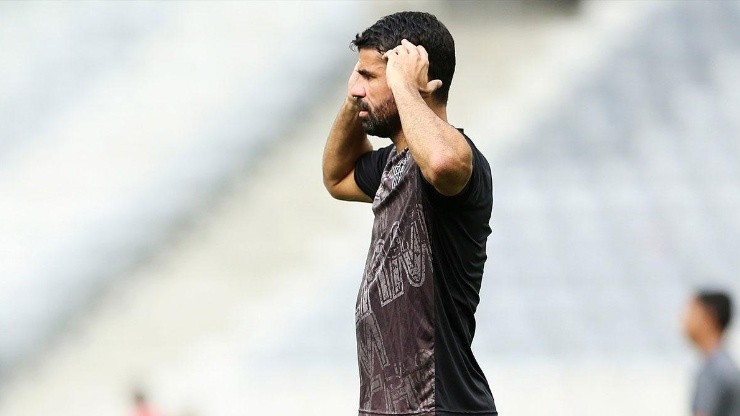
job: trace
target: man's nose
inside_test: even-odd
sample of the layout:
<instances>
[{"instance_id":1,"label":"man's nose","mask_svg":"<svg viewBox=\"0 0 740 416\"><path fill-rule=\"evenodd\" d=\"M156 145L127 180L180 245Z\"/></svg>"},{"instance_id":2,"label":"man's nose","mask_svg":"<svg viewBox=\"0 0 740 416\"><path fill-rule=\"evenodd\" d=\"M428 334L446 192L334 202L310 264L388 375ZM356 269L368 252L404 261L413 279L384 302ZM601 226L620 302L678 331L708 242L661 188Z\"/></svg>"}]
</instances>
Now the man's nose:
<instances>
[{"instance_id":1,"label":"man's nose","mask_svg":"<svg viewBox=\"0 0 740 416\"><path fill-rule=\"evenodd\" d=\"M356 98L364 98L366 94L364 86L361 85L361 82L354 82L351 86L350 91L350 95Z\"/></svg>"}]
</instances>

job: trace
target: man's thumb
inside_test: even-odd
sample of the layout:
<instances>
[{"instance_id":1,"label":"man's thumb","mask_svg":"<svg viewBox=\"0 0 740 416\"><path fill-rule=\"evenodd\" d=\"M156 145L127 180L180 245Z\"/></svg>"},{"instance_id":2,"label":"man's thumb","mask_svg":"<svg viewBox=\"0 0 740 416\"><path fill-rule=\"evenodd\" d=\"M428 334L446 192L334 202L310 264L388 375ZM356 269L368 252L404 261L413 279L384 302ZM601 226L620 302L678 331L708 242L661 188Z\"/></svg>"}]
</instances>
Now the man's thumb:
<instances>
[{"instance_id":1,"label":"man's thumb","mask_svg":"<svg viewBox=\"0 0 740 416\"><path fill-rule=\"evenodd\" d=\"M424 92L431 93L442 87L443 83L441 80L435 79L436 80L429 81L427 84L426 91Z\"/></svg>"}]
</instances>

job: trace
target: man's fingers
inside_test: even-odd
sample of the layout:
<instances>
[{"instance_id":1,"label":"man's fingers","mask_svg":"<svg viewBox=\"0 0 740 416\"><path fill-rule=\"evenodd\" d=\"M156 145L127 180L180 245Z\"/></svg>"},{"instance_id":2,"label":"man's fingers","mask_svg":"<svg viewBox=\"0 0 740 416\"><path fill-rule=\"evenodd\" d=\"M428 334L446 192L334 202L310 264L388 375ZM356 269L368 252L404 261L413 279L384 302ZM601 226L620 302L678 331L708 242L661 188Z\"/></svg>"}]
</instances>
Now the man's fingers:
<instances>
[{"instance_id":1,"label":"man's fingers","mask_svg":"<svg viewBox=\"0 0 740 416\"><path fill-rule=\"evenodd\" d=\"M442 87L443 83L441 80L436 79L428 82L426 87L423 92L430 94L438 89Z\"/></svg>"},{"instance_id":2,"label":"man's fingers","mask_svg":"<svg viewBox=\"0 0 740 416\"><path fill-rule=\"evenodd\" d=\"M421 46L417 46L405 39L401 40L401 44L392 49L388 51L383 55L385 59L387 54L392 52L398 55L407 54L414 54L423 56L428 61L428 55L425 49Z\"/></svg>"},{"instance_id":3,"label":"man's fingers","mask_svg":"<svg viewBox=\"0 0 740 416\"><path fill-rule=\"evenodd\" d=\"M426 50L423 46L419 45L415 47L416 48L420 56L426 61L428 61L428 54Z\"/></svg>"},{"instance_id":4,"label":"man's fingers","mask_svg":"<svg viewBox=\"0 0 740 416\"><path fill-rule=\"evenodd\" d=\"M357 71L359 67L359 60L358 62L354 67L349 77L348 82L348 90L350 90L354 82L359 75Z\"/></svg>"},{"instance_id":5,"label":"man's fingers","mask_svg":"<svg viewBox=\"0 0 740 416\"><path fill-rule=\"evenodd\" d=\"M443 84L441 80L437 79L424 83L427 79L428 63L428 53L424 47L415 45L406 39L403 39L399 45L383 54L383 58L387 61L389 71L396 58L402 58L394 64L404 67L402 70L409 73L405 77L411 76L418 80L414 83L418 82L420 92L424 95L430 94L442 87ZM405 56L408 56L412 59L406 59Z\"/></svg>"},{"instance_id":6,"label":"man's fingers","mask_svg":"<svg viewBox=\"0 0 740 416\"><path fill-rule=\"evenodd\" d=\"M407 40L402 38L401 45L406 52L406 53L413 54L418 54L418 51L416 46Z\"/></svg>"},{"instance_id":7,"label":"man's fingers","mask_svg":"<svg viewBox=\"0 0 740 416\"><path fill-rule=\"evenodd\" d=\"M350 79L351 79L357 75L358 75L359 61L358 61L352 70L352 71L350 75Z\"/></svg>"}]
</instances>

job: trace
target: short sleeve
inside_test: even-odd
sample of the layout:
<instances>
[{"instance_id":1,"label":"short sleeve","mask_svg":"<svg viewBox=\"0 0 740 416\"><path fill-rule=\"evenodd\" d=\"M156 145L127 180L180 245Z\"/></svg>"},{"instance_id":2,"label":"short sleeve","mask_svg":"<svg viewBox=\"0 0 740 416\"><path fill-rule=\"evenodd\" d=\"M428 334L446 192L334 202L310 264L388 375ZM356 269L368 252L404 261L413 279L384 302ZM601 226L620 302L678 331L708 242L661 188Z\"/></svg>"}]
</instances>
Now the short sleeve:
<instances>
[{"instance_id":1,"label":"short sleeve","mask_svg":"<svg viewBox=\"0 0 740 416\"><path fill-rule=\"evenodd\" d=\"M472 206L485 205L493 203L493 186L490 166L485 157L464 132L460 129L461 132L467 141L471 149L472 155L472 169L471 176L463 189L458 194L451 196L446 196L441 194L429 183L424 179L425 188L433 199L450 204Z\"/></svg>"},{"instance_id":2,"label":"short sleeve","mask_svg":"<svg viewBox=\"0 0 740 416\"><path fill-rule=\"evenodd\" d=\"M717 414L717 410L721 407L723 396L723 391L722 384L719 379L708 371L704 371L698 377L694 399L693 412L696 413L700 412L710 415Z\"/></svg>"},{"instance_id":3,"label":"short sleeve","mask_svg":"<svg viewBox=\"0 0 740 416\"><path fill-rule=\"evenodd\" d=\"M382 174L391 152L393 148L393 144L389 146L363 154L358 160L355 165L354 178L357 185L363 192L373 199L380 185Z\"/></svg>"}]
</instances>

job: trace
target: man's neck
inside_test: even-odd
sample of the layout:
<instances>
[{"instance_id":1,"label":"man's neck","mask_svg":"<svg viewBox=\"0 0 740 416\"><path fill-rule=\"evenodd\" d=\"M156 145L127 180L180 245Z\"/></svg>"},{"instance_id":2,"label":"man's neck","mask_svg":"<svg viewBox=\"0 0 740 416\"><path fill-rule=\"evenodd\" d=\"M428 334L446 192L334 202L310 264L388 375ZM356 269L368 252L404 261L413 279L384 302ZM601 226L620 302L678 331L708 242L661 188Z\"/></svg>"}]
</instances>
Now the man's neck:
<instances>
[{"instance_id":1,"label":"man's neck","mask_svg":"<svg viewBox=\"0 0 740 416\"><path fill-rule=\"evenodd\" d=\"M720 348L722 339L721 335L716 335L712 334L711 336L708 336L698 342L697 345L702 354L707 357L711 356L712 354Z\"/></svg>"}]
</instances>

